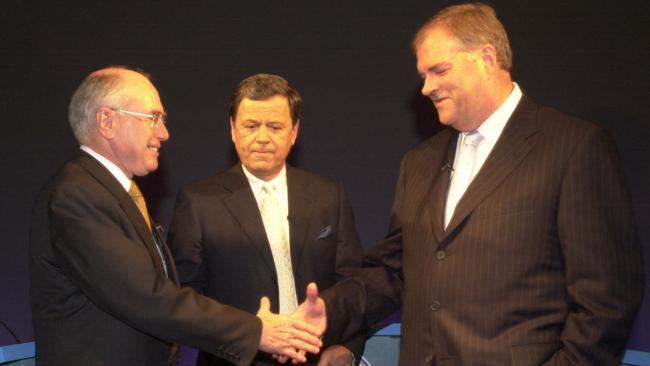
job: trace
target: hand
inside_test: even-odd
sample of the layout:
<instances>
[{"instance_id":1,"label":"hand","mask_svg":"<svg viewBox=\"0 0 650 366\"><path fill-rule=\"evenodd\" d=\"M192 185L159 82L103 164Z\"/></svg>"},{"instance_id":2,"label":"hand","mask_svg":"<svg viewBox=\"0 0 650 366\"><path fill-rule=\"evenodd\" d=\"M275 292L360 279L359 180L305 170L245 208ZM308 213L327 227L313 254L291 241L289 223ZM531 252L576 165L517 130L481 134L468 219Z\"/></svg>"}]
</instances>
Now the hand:
<instances>
[{"instance_id":1,"label":"hand","mask_svg":"<svg viewBox=\"0 0 650 366\"><path fill-rule=\"evenodd\" d=\"M328 348L323 351L320 359L317 366L352 366L354 356L352 352L345 347L341 345L335 345Z\"/></svg>"},{"instance_id":2,"label":"hand","mask_svg":"<svg viewBox=\"0 0 650 366\"><path fill-rule=\"evenodd\" d=\"M259 348L262 351L274 354L285 360L292 358L296 364L306 362L305 351L312 353L318 353L322 344L319 338L324 330L318 331L316 327L298 317L274 314L270 312L270 301L266 296L260 299L260 307L256 315L262 320L262 333Z\"/></svg>"},{"instance_id":3,"label":"hand","mask_svg":"<svg viewBox=\"0 0 650 366\"><path fill-rule=\"evenodd\" d=\"M305 321L314 327L320 337L326 330L327 322L325 304L323 300L318 295L318 289L316 283L311 283L307 285L306 294L306 299L290 317L301 321ZM275 354L274 356L278 361L280 363L284 363L290 358L283 355ZM305 352L304 350L298 350L298 354L304 358ZM293 358L293 363L305 362L295 358Z\"/></svg>"}]
</instances>

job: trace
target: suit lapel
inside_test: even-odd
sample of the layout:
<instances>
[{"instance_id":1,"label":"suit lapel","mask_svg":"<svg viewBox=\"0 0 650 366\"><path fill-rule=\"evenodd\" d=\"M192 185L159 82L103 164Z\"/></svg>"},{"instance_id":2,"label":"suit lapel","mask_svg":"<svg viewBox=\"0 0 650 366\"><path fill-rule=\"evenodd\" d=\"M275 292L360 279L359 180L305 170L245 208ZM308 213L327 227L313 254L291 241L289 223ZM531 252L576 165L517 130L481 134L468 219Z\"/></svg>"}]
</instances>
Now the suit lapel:
<instances>
[{"instance_id":1,"label":"suit lapel","mask_svg":"<svg viewBox=\"0 0 650 366\"><path fill-rule=\"evenodd\" d=\"M165 239L166 236L162 227L159 223L154 223L153 231L155 239L165 259L167 265L168 277L175 283L180 285L180 282L173 258Z\"/></svg>"},{"instance_id":2,"label":"suit lapel","mask_svg":"<svg viewBox=\"0 0 650 366\"><path fill-rule=\"evenodd\" d=\"M527 138L537 132L536 119L537 106L530 98L523 96L519 104L513 113L497 142L477 175L468 187L465 193L458 203L453 216L444 235L452 233L483 200L508 176L530 151L532 146Z\"/></svg>"},{"instance_id":3,"label":"suit lapel","mask_svg":"<svg viewBox=\"0 0 650 366\"><path fill-rule=\"evenodd\" d=\"M443 239L445 233L444 226L444 215L448 189L449 189L450 179L455 152L456 144L458 133L450 128L444 131L449 135L444 138L443 142L432 147L435 151L433 156L440 157L433 162L432 182L431 197L431 206L432 212L430 213L432 221L433 231L438 243Z\"/></svg>"},{"instance_id":4,"label":"suit lapel","mask_svg":"<svg viewBox=\"0 0 650 366\"><path fill-rule=\"evenodd\" d=\"M309 182L297 170L287 165L287 180L288 196L289 218L290 245L292 264L294 275L298 272L301 261L300 260L307 238L311 214L313 207L313 199L307 194Z\"/></svg>"},{"instance_id":5,"label":"suit lapel","mask_svg":"<svg viewBox=\"0 0 650 366\"><path fill-rule=\"evenodd\" d=\"M275 266L272 254L259 209L254 195L244 174L240 163L230 169L229 174L225 176L223 183L224 188L232 193L231 195L224 198L223 202L250 240L252 245L256 248L271 272L275 274Z\"/></svg>"},{"instance_id":6,"label":"suit lapel","mask_svg":"<svg viewBox=\"0 0 650 366\"><path fill-rule=\"evenodd\" d=\"M85 169L111 193L117 200L136 230L142 241L149 252L155 265L158 270L164 273L164 267L156 246L152 232L150 231L146 222L136 205L120 183L102 164L88 154L82 151L77 160L81 166Z\"/></svg>"}]
</instances>

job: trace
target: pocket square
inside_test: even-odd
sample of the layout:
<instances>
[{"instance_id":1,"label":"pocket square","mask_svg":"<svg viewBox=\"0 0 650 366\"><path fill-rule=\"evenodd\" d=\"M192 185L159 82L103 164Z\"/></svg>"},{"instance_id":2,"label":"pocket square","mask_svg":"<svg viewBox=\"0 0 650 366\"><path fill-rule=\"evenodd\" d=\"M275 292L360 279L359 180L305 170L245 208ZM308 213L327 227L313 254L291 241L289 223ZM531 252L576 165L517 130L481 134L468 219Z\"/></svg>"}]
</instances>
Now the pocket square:
<instances>
[{"instance_id":1,"label":"pocket square","mask_svg":"<svg viewBox=\"0 0 650 366\"><path fill-rule=\"evenodd\" d=\"M328 226L322 228L319 234L316 238L316 240L325 239L332 235L332 228L329 224Z\"/></svg>"}]
</instances>

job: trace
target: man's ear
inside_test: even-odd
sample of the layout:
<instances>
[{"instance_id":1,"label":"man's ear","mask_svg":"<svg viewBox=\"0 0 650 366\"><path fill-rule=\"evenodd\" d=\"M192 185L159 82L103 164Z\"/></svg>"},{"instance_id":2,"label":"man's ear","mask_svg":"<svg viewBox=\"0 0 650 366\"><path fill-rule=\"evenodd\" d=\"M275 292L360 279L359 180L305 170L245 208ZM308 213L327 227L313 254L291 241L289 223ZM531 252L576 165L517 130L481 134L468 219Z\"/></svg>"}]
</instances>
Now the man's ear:
<instances>
[{"instance_id":1,"label":"man's ear","mask_svg":"<svg viewBox=\"0 0 650 366\"><path fill-rule=\"evenodd\" d=\"M102 107L97 110L96 115L96 126L97 130L102 137L106 139L112 139L115 134L114 111L106 107Z\"/></svg>"},{"instance_id":2,"label":"man's ear","mask_svg":"<svg viewBox=\"0 0 650 366\"><path fill-rule=\"evenodd\" d=\"M233 142L235 142L235 135L234 137L235 129L235 120L234 122L232 118L230 118L231 134L232 143Z\"/></svg>"},{"instance_id":3,"label":"man's ear","mask_svg":"<svg viewBox=\"0 0 650 366\"><path fill-rule=\"evenodd\" d=\"M486 72L491 72L499 68L497 57L497 53L495 47L490 44L486 44L481 48L480 53L480 57L484 66Z\"/></svg>"},{"instance_id":4,"label":"man's ear","mask_svg":"<svg viewBox=\"0 0 650 366\"><path fill-rule=\"evenodd\" d=\"M300 125L300 120L297 120L295 124L294 123L291 129L292 140L291 145L293 146L295 143L297 139Z\"/></svg>"}]
</instances>

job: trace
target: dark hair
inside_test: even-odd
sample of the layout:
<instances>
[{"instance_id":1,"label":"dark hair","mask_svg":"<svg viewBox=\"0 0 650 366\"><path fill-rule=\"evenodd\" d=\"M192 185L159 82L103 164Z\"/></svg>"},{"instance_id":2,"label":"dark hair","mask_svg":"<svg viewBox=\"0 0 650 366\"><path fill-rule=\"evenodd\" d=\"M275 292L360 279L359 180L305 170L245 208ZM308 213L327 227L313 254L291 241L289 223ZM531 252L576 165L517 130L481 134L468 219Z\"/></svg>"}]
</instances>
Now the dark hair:
<instances>
[{"instance_id":1,"label":"dark hair","mask_svg":"<svg viewBox=\"0 0 650 366\"><path fill-rule=\"evenodd\" d=\"M238 108L241 102L245 98L258 101L265 100L275 96L282 96L287 98L291 114L292 124L294 125L298 122L300 118L301 98L299 92L294 88L281 76L269 74L256 74L241 81L230 98L229 105L229 116L231 120L235 120Z\"/></svg>"}]
</instances>

